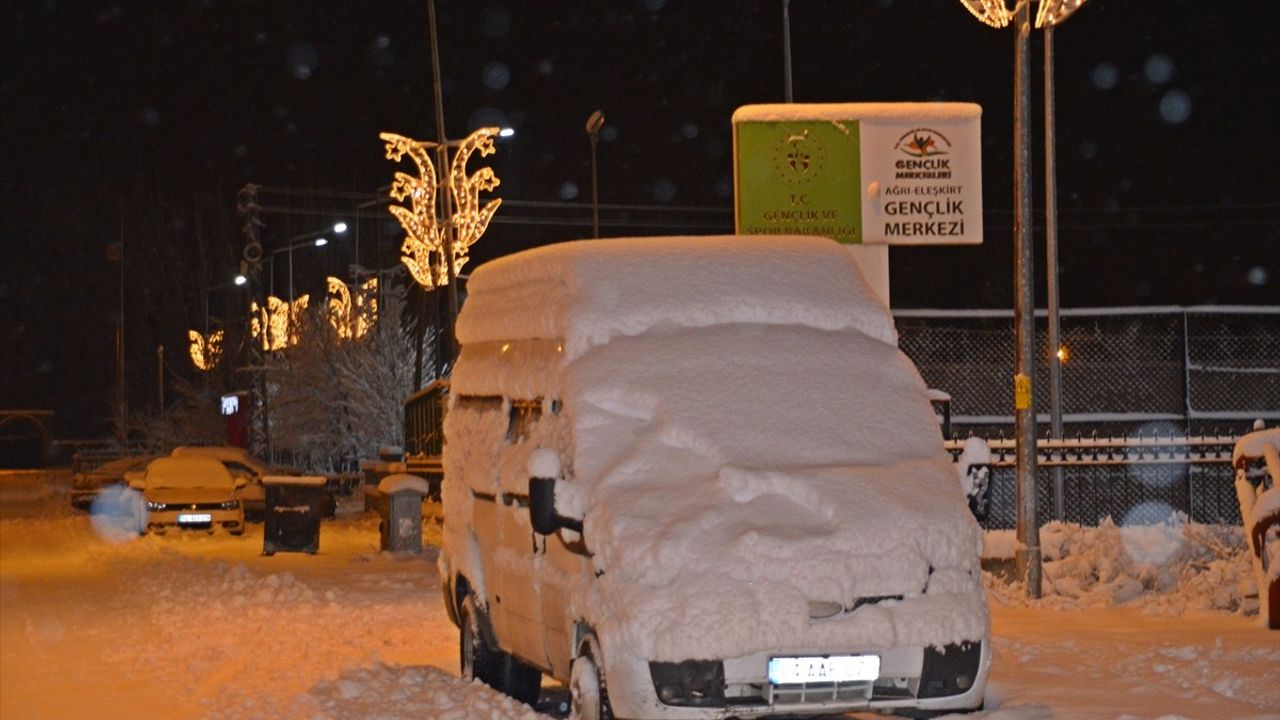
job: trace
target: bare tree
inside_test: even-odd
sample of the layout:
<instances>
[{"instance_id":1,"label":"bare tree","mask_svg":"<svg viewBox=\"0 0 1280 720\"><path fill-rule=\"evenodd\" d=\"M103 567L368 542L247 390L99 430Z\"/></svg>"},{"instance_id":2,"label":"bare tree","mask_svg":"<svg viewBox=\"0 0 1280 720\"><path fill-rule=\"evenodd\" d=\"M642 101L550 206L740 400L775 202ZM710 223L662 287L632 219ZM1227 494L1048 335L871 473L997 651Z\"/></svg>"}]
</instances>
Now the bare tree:
<instances>
[{"instance_id":1,"label":"bare tree","mask_svg":"<svg viewBox=\"0 0 1280 720\"><path fill-rule=\"evenodd\" d=\"M296 329L297 343L267 359L273 444L276 449L292 456L295 463L316 472L352 471L360 458L374 456L379 446L403 444L403 401L413 389L413 334L401 321L405 304L405 291L399 287L383 288L378 322L362 337L350 339L340 337L331 324L327 309L319 302L305 313Z\"/></svg>"}]
</instances>

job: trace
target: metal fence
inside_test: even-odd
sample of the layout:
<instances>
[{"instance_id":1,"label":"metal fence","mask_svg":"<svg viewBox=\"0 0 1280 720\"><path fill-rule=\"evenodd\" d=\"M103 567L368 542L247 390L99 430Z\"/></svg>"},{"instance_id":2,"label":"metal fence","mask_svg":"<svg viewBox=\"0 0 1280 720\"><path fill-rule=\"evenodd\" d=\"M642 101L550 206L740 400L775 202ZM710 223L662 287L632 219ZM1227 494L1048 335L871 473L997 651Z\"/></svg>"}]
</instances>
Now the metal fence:
<instances>
[{"instance_id":1,"label":"metal fence","mask_svg":"<svg viewBox=\"0 0 1280 720\"><path fill-rule=\"evenodd\" d=\"M1244 307L1077 308L1061 312L1061 339L1068 355L1062 366L1062 402L1065 438L1136 437L1174 434L1184 436L1234 436L1247 431L1257 419L1273 426L1280 417L1280 306ZM1014 330L1012 311L895 310L901 349L915 362L929 387L949 393L952 437L972 435L997 440L1012 436ZM1092 525L1109 516L1117 522L1157 522L1176 509L1198 522L1240 523L1229 460L1182 459L1165 463L1069 464L1063 467L1063 520ZM1013 470L1007 465L992 468L990 527L1013 527L1015 511ZM1037 313L1038 364L1034 383L1038 436L1047 436L1049 406L1047 328L1044 313ZM1044 466L1037 471L1038 521L1053 518L1054 469Z\"/></svg>"}]
</instances>

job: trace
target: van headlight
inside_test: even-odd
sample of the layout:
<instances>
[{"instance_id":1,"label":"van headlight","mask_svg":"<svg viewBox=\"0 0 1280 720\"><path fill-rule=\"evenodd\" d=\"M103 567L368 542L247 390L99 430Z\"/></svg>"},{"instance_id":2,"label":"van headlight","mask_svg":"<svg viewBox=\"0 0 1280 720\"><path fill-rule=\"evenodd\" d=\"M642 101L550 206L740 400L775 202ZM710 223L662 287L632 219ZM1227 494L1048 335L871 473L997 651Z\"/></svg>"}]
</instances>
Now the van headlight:
<instances>
[{"instance_id":1,"label":"van headlight","mask_svg":"<svg viewBox=\"0 0 1280 720\"><path fill-rule=\"evenodd\" d=\"M677 663L661 662L650 662L649 665L657 696L663 704L676 706L721 707L725 706L725 686L723 662L714 660L688 660Z\"/></svg>"},{"instance_id":2,"label":"van headlight","mask_svg":"<svg viewBox=\"0 0 1280 720\"><path fill-rule=\"evenodd\" d=\"M221 503L220 508L224 510L233 510L239 507L240 501L237 499L231 499Z\"/></svg>"},{"instance_id":3,"label":"van headlight","mask_svg":"<svg viewBox=\"0 0 1280 720\"><path fill-rule=\"evenodd\" d=\"M948 644L939 649L931 646L925 649L918 694L918 698L932 698L963 694L971 688L977 677L981 662L982 646L981 642L965 642L957 644Z\"/></svg>"}]
</instances>

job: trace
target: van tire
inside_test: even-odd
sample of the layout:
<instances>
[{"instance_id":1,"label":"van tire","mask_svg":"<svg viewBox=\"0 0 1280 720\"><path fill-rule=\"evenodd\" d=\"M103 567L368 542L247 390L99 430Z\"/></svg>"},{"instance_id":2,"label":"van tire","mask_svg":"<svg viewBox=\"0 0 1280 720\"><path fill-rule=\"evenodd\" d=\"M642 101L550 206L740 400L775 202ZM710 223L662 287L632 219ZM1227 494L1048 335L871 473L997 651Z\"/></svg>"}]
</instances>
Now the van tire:
<instances>
[{"instance_id":1,"label":"van tire","mask_svg":"<svg viewBox=\"0 0 1280 720\"><path fill-rule=\"evenodd\" d=\"M489 645L482 629L484 618L473 595L467 595L459 611L460 643L460 669L462 677L467 680L477 679L498 691L506 694L521 702L532 706L539 697L542 673L537 669Z\"/></svg>"},{"instance_id":2,"label":"van tire","mask_svg":"<svg viewBox=\"0 0 1280 720\"><path fill-rule=\"evenodd\" d=\"M470 680L477 679L501 691L502 661L500 654L488 645L481 630L481 613L473 596L469 595L464 600L459 612L460 642L460 673L463 679Z\"/></svg>"},{"instance_id":3,"label":"van tire","mask_svg":"<svg viewBox=\"0 0 1280 720\"><path fill-rule=\"evenodd\" d=\"M571 670L569 720L615 720L608 694L605 676L598 660L599 651L594 639L587 639L578 657L574 659Z\"/></svg>"}]
</instances>

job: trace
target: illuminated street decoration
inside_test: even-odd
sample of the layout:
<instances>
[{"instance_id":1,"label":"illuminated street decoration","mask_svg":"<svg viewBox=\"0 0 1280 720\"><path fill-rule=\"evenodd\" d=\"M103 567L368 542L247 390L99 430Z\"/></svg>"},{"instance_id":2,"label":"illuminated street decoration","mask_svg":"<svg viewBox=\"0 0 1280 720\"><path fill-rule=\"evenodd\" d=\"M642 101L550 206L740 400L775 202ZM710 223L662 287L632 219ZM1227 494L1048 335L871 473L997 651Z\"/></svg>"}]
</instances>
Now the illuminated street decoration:
<instances>
[{"instance_id":1,"label":"illuminated street decoration","mask_svg":"<svg viewBox=\"0 0 1280 720\"><path fill-rule=\"evenodd\" d=\"M221 358L224 331L220 330L212 332L207 338L195 330L189 330L188 334L191 344L189 350L192 361L196 368L203 371L211 371L216 367Z\"/></svg>"},{"instance_id":2,"label":"illuminated street decoration","mask_svg":"<svg viewBox=\"0 0 1280 720\"><path fill-rule=\"evenodd\" d=\"M1006 27L1011 21L1016 11L1008 9L1004 0L961 0L962 4L979 20L993 27L1000 28ZM1085 0L1039 0L1035 23L1036 29L1059 24L1084 4Z\"/></svg>"},{"instance_id":3,"label":"illuminated street decoration","mask_svg":"<svg viewBox=\"0 0 1280 720\"><path fill-rule=\"evenodd\" d=\"M377 298L377 278L372 278L361 284L357 293L353 296L346 283L335 277L327 277L329 295L328 306L330 323L337 333L339 338L354 339L363 337L376 324L378 311Z\"/></svg>"},{"instance_id":4,"label":"illuminated street decoration","mask_svg":"<svg viewBox=\"0 0 1280 720\"><path fill-rule=\"evenodd\" d=\"M1084 4L1085 0L1040 0L1035 23L1035 28L1043 28L1059 24Z\"/></svg>"},{"instance_id":5,"label":"illuminated street decoration","mask_svg":"<svg viewBox=\"0 0 1280 720\"><path fill-rule=\"evenodd\" d=\"M466 166L472 154L477 153L482 157L495 153L494 139L500 131L497 127L478 129L465 139L451 162L449 185L453 201L453 222L456 229L453 250L454 265L453 274L457 275L468 259L469 249L486 230L494 214L501 203L500 197L493 199L480 206L479 192L491 192L501 183L490 167L485 167L468 176Z\"/></svg>"},{"instance_id":6,"label":"illuminated street decoration","mask_svg":"<svg viewBox=\"0 0 1280 720\"><path fill-rule=\"evenodd\" d=\"M268 296L266 307L259 306L256 302L250 302L250 331L252 336L260 341L262 349L266 351L277 351L282 350L296 343L298 338L297 331L302 315L309 305L309 295L303 295L291 302L272 296Z\"/></svg>"},{"instance_id":7,"label":"illuminated street decoration","mask_svg":"<svg viewBox=\"0 0 1280 720\"><path fill-rule=\"evenodd\" d=\"M996 28L1002 28L1008 25L1011 19L1011 14L1006 8L1004 0L960 0L965 8L978 19L984 23Z\"/></svg>"},{"instance_id":8,"label":"illuminated street decoration","mask_svg":"<svg viewBox=\"0 0 1280 720\"><path fill-rule=\"evenodd\" d=\"M472 155L488 156L495 152L494 139L499 133L499 127L480 128L462 141L451 163L446 188L454 207L451 222L455 229L452 244L453 268L449 270L445 243L449 235L447 225L438 219L436 198L439 180L428 150L437 147L436 143L419 141L392 133L382 133L378 136L386 142L386 158L398 162L407 154L417 167L418 177L396 171L389 195L399 202L410 201L409 207L392 205L388 209L407 233L402 248L402 261L417 282L428 289L444 286L467 263L469 249L485 231L502 200L493 199L481 206L479 193L493 191L501 182L489 167L468 175L466 166Z\"/></svg>"}]
</instances>

